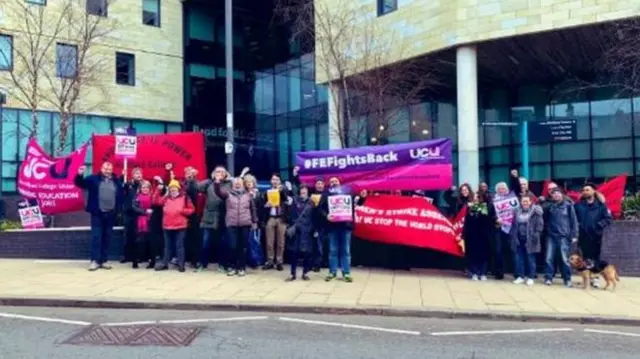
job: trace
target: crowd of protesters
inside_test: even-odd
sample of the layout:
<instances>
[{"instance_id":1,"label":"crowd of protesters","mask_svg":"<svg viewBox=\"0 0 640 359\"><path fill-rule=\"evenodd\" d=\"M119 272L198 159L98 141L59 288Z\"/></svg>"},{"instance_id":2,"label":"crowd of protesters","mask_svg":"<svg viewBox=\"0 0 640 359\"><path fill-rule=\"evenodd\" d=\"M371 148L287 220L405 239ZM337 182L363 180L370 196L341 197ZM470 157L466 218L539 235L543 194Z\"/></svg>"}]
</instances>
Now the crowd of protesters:
<instances>
[{"instance_id":1,"label":"crowd of protesters","mask_svg":"<svg viewBox=\"0 0 640 359\"><path fill-rule=\"evenodd\" d=\"M144 263L148 269L166 270L173 266L183 273L188 265L199 272L207 270L210 262L218 262L218 270L230 276L245 276L247 264L255 268L261 265L263 270L283 271L285 248L290 251L291 272L286 281L298 279L298 265L302 261L302 280L309 280L309 272L319 272L324 258L323 250L325 239L329 245L327 282L336 279L339 267L344 280L351 283L351 240L352 222L334 220L327 207L330 196L349 194L336 176L328 179L318 178L312 188L299 183L297 167L293 169L292 182L283 182L278 174L272 175L269 190L259 192L256 179L246 168L234 179L222 165L215 168L208 179L197 181L197 170L190 167L184 168L184 175L179 177L170 163L165 166L166 176L145 180L140 169L133 169L130 180L113 175L113 164L103 163L100 174L85 176L81 167L74 183L87 192L86 210L91 214L92 249L89 270L111 269L107 262L108 248L118 212L122 208L125 242L122 263L131 262L133 269ZM550 286L558 268L566 286L571 287L570 251L580 250L588 263L599 263L603 233L612 220L603 197L590 182L582 186L582 199L574 204L555 183L548 184L548 197L536 197L530 189L527 179L519 177L517 170L512 169L508 181L497 183L493 194L483 181L475 191L468 183L445 192L444 198L452 218L463 209L467 210L460 240L464 240L467 273L472 280L487 280L490 271L495 279L502 280L505 275L505 256L513 257L514 283L532 285L536 277L536 258L544 250L545 264L544 283ZM265 255L264 263L247 263L250 238L257 238L258 242L264 233ZM497 216L494 203L515 196L518 200L509 216ZM369 195L366 190L353 197L356 206L363 205ZM429 196L423 192L410 193L415 196ZM591 283L596 288L599 284L596 276Z\"/></svg>"}]
</instances>

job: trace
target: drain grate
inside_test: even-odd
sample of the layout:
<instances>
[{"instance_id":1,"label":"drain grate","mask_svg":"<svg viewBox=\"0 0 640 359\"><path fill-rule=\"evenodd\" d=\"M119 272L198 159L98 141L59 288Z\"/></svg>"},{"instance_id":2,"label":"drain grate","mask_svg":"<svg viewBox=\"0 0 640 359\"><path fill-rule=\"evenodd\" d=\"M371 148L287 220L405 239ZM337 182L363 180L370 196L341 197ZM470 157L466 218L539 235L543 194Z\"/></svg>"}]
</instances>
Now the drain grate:
<instances>
[{"instance_id":1,"label":"drain grate","mask_svg":"<svg viewBox=\"0 0 640 359\"><path fill-rule=\"evenodd\" d=\"M180 327L158 326L94 326L83 330L61 343L63 344L80 345L115 346L167 346L182 347L189 346L201 332L202 328L198 327Z\"/></svg>"}]
</instances>

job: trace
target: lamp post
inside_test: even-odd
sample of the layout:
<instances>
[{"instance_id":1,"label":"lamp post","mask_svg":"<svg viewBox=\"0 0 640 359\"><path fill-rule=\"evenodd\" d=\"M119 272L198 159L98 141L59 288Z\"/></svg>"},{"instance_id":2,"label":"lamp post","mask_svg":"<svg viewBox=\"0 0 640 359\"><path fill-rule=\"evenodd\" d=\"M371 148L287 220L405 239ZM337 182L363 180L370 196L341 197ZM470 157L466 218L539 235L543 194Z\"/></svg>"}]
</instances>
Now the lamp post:
<instances>
[{"instance_id":1,"label":"lamp post","mask_svg":"<svg viewBox=\"0 0 640 359\"><path fill-rule=\"evenodd\" d=\"M225 147L225 152L227 156L227 169L230 174L235 176L234 151L235 153L234 138L234 109L233 86L233 43L232 0L225 0L225 57L226 79L226 121L227 133Z\"/></svg>"},{"instance_id":2,"label":"lamp post","mask_svg":"<svg viewBox=\"0 0 640 359\"><path fill-rule=\"evenodd\" d=\"M0 87L0 131L1 133L4 113L3 112L3 107L6 103L7 99L7 91L4 87ZM4 220L5 214L5 207L2 188L1 173L0 176L0 221ZM2 170L0 165L0 172ZM1 153L1 147L0 149L0 155Z\"/></svg>"}]
</instances>

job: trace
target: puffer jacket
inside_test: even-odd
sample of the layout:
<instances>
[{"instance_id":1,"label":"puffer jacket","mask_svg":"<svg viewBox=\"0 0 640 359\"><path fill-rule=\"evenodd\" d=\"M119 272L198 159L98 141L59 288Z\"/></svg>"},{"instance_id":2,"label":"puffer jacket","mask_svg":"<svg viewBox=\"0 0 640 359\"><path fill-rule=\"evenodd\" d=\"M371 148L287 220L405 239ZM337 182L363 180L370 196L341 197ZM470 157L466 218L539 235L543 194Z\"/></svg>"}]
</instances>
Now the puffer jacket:
<instances>
[{"instance_id":1,"label":"puffer jacket","mask_svg":"<svg viewBox=\"0 0 640 359\"><path fill-rule=\"evenodd\" d=\"M215 229L216 230L220 228L220 223L224 209L225 200L216 194L212 180L206 180L197 183L196 186L199 193L204 193L206 198L204 203L202 215L200 223L201 228ZM228 190L231 185L229 181L225 181L220 185L224 188Z\"/></svg>"},{"instance_id":2,"label":"puffer jacket","mask_svg":"<svg viewBox=\"0 0 640 359\"><path fill-rule=\"evenodd\" d=\"M195 207L189 198L185 194L181 194L174 198L169 196L161 197L155 199L155 205L163 205L163 229L168 230L177 230L186 229L188 226L188 217L195 212Z\"/></svg>"},{"instance_id":3,"label":"puffer jacket","mask_svg":"<svg viewBox=\"0 0 640 359\"><path fill-rule=\"evenodd\" d=\"M255 204L253 197L250 193L244 190L229 190L223 187L218 183L214 183L214 189L217 195L225 200L226 210L225 222L227 227L243 227L250 226L258 222Z\"/></svg>"}]
</instances>

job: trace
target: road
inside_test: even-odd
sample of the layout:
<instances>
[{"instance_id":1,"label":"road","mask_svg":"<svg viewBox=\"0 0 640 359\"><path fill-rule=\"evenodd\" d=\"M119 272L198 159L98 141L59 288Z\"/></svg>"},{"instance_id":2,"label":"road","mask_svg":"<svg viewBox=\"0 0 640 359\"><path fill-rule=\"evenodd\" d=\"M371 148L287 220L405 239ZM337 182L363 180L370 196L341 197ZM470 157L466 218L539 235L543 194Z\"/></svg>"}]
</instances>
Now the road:
<instances>
[{"instance_id":1,"label":"road","mask_svg":"<svg viewBox=\"0 0 640 359\"><path fill-rule=\"evenodd\" d=\"M564 323L533 323L356 316L229 312L202 312L184 311L41 308L0 307L0 351L2 358L65 358L167 358L171 357L198 358L288 358L347 358L494 359L539 359L543 357L570 359L581 359L611 357L618 359L637 358L640 351L640 328L628 327L564 325ZM149 345L141 345L140 341L126 345L88 345L77 342L86 339L131 341L136 337L148 342L168 337L156 333L154 328L173 331L173 337L191 338L180 347Z\"/></svg>"}]
</instances>

